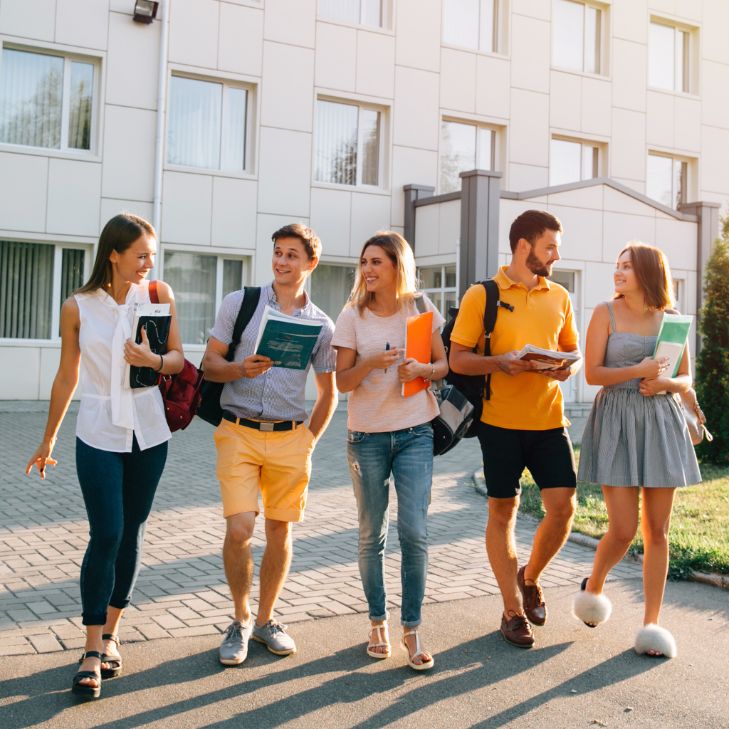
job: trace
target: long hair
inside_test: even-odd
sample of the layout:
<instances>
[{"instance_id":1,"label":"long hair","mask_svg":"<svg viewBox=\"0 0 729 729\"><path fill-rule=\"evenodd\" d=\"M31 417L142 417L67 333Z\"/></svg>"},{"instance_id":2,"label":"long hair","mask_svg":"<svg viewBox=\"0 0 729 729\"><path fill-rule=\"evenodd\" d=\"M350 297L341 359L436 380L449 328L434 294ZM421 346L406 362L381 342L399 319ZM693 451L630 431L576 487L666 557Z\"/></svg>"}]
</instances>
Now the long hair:
<instances>
[{"instance_id":1,"label":"long hair","mask_svg":"<svg viewBox=\"0 0 729 729\"><path fill-rule=\"evenodd\" d=\"M75 293L86 293L93 292L100 288L106 288L112 282L112 266L110 260L111 252L115 251L121 254L143 235L148 235L156 238L156 234L152 225L142 217L128 213L123 213L115 216L108 221L104 227L99 238L96 256L89 280Z\"/></svg>"},{"instance_id":2,"label":"long hair","mask_svg":"<svg viewBox=\"0 0 729 729\"><path fill-rule=\"evenodd\" d=\"M674 298L672 278L668 261L664 253L657 247L638 242L631 242L623 248L617 259L628 251L637 281L643 291L646 305L657 310L662 310L674 306ZM622 298L622 294L615 293L614 298Z\"/></svg>"},{"instance_id":3,"label":"long hair","mask_svg":"<svg viewBox=\"0 0 729 729\"><path fill-rule=\"evenodd\" d=\"M417 289L415 258L412 249L402 235L393 231L379 231L364 243L360 256L360 263L357 269L355 280L349 299L349 303L357 308L360 313L373 301L373 295L367 292L366 283L362 272L361 259L368 247L375 246L382 248L395 267L396 271L396 297L401 307L407 302L412 300Z\"/></svg>"}]
</instances>

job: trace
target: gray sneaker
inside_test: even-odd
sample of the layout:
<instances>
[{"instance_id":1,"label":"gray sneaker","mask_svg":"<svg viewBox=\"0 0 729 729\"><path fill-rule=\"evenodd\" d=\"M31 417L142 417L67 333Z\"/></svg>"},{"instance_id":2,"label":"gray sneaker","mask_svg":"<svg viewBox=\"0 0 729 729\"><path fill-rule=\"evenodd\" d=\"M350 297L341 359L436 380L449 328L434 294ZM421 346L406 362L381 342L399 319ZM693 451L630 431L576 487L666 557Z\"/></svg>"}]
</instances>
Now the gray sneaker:
<instances>
[{"instance_id":1,"label":"gray sneaker","mask_svg":"<svg viewBox=\"0 0 729 729\"><path fill-rule=\"evenodd\" d=\"M296 646L294 640L285 631L286 626L279 623L274 620L270 620L262 626L254 625L251 637L255 640L266 645L269 651L277 655L284 656L290 655L296 653Z\"/></svg>"},{"instance_id":2,"label":"gray sneaker","mask_svg":"<svg viewBox=\"0 0 729 729\"><path fill-rule=\"evenodd\" d=\"M245 626L238 621L233 621L226 630L224 638L219 649L219 659L221 664L230 666L242 664L246 659L248 652L248 642L251 635L252 625L252 619Z\"/></svg>"}]
</instances>

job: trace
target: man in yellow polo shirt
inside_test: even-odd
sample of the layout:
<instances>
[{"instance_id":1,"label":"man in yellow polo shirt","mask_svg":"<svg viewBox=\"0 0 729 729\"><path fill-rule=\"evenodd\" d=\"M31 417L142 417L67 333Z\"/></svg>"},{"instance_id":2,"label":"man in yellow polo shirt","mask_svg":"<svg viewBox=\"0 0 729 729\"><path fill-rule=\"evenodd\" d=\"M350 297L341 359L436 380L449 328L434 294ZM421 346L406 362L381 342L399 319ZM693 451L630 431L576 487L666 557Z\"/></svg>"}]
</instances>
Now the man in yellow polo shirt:
<instances>
[{"instance_id":1,"label":"man in yellow polo shirt","mask_svg":"<svg viewBox=\"0 0 729 729\"><path fill-rule=\"evenodd\" d=\"M488 495L488 519L486 529L486 551L505 603L500 630L506 641L527 649L535 643L530 623L544 626L547 610L539 583L541 574L566 541L574 515L576 478L574 457L568 433L559 381L564 381L577 372L581 361L559 371L534 370L534 363L518 359L517 354L527 343L549 350L578 351L578 334L568 293L563 287L548 280L554 263L559 260L562 227L559 220L545 211L530 210L517 217L510 228L511 263L501 268L494 279L498 286L500 301L509 306L499 306L494 330L491 336L491 356L483 356L486 289L480 284L472 286L464 295L451 337L450 367L456 372L470 375L491 374L490 399L485 400L478 435L482 450ZM531 556L527 564L518 569L514 531L520 495L519 477L526 466L540 489L545 515L535 534Z\"/></svg>"}]
</instances>

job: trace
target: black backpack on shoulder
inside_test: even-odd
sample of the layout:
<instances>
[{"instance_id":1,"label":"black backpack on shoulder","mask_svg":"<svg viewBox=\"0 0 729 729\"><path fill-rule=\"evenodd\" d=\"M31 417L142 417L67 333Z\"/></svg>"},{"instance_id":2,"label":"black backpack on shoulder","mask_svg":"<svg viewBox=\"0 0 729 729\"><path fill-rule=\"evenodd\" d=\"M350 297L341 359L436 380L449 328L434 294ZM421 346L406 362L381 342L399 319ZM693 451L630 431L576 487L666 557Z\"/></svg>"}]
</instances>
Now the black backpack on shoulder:
<instances>
[{"instance_id":1,"label":"black backpack on shoulder","mask_svg":"<svg viewBox=\"0 0 729 729\"><path fill-rule=\"evenodd\" d=\"M445 378L446 383L457 389L474 406L473 419L463 437L475 437L477 428L481 417L484 399L490 399L491 391L490 385L491 375L463 375L450 369ZM500 304L510 308L499 301L499 287L492 278L479 282L486 290L486 302L483 321L484 329L484 356L491 356L490 339L495 326L498 308ZM452 306L449 311L449 317L441 333L446 353L449 359L451 344L451 334L456 322L459 309Z\"/></svg>"}]
</instances>

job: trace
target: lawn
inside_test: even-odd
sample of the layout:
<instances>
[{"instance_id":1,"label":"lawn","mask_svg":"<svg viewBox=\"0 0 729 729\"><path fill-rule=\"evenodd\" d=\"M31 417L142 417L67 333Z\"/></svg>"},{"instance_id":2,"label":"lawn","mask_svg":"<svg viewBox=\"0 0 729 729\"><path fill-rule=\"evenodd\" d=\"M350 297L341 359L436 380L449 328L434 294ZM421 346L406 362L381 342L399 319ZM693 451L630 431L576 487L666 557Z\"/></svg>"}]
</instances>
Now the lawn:
<instances>
[{"instance_id":1,"label":"lawn","mask_svg":"<svg viewBox=\"0 0 729 729\"><path fill-rule=\"evenodd\" d=\"M701 469L704 482L699 485L678 490L674 506L670 537L670 577L674 579L685 578L691 570L724 574L729 574L729 466L720 467L702 463ZM598 538L603 535L607 527L607 516L600 487L591 484L579 483L578 488L578 507L573 530ZM525 512L539 517L543 514L538 489L526 471L522 479L523 490L521 503ZM630 551L640 554L644 551L639 529Z\"/></svg>"}]
</instances>

